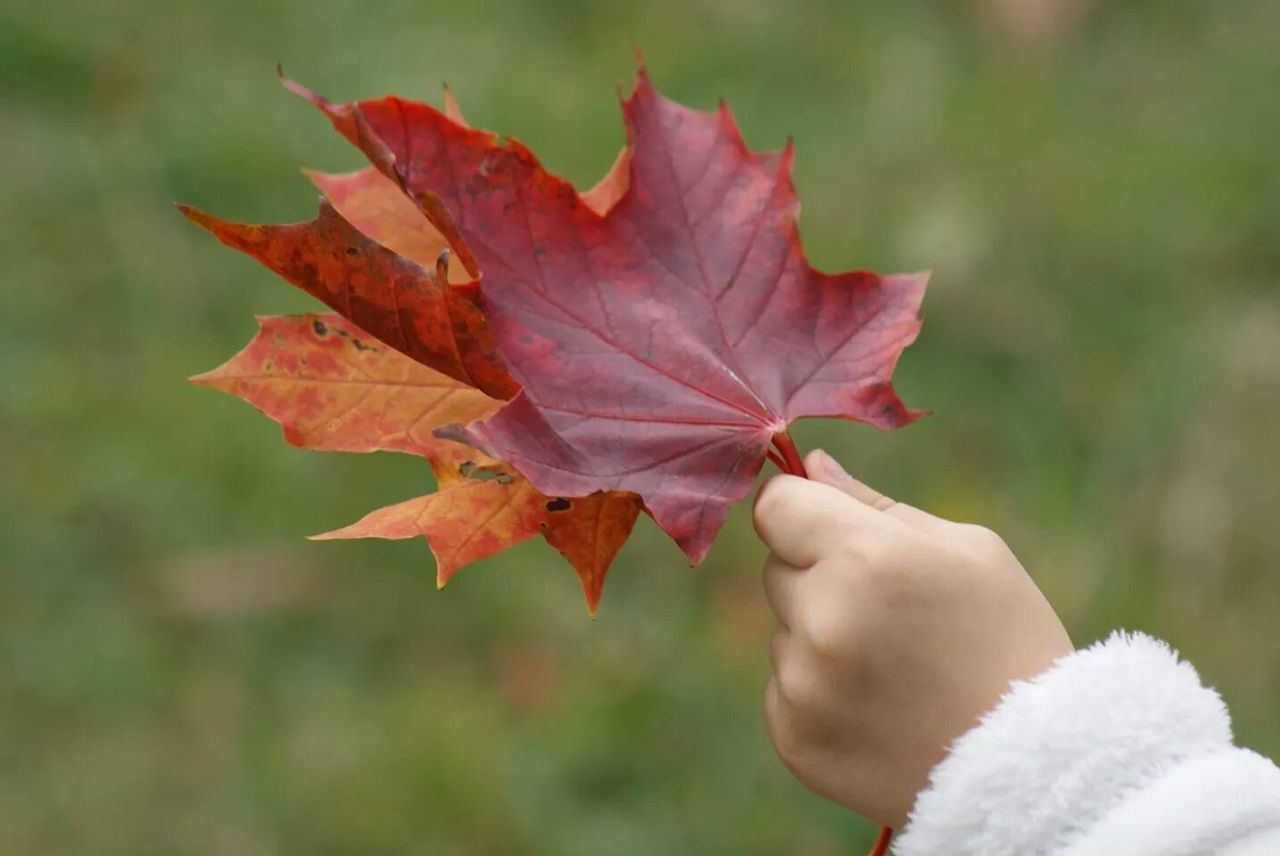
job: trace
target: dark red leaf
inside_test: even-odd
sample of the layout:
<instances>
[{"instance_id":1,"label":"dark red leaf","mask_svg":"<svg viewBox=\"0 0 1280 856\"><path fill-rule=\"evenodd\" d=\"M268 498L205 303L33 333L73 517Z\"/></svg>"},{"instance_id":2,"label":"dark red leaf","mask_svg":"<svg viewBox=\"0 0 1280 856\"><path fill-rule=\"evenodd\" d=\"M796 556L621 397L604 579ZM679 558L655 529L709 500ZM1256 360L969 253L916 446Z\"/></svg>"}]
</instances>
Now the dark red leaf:
<instances>
[{"instance_id":1,"label":"dark red leaf","mask_svg":"<svg viewBox=\"0 0 1280 856\"><path fill-rule=\"evenodd\" d=\"M314 221L285 225L259 225L232 223L188 206L178 206L189 219L213 233L221 242L251 256L298 287L315 296L363 330L420 363L466 383L495 398L510 398L519 387L507 370L485 318L472 301L438 278L437 273L382 247L343 220L324 199Z\"/></svg>"}]
</instances>

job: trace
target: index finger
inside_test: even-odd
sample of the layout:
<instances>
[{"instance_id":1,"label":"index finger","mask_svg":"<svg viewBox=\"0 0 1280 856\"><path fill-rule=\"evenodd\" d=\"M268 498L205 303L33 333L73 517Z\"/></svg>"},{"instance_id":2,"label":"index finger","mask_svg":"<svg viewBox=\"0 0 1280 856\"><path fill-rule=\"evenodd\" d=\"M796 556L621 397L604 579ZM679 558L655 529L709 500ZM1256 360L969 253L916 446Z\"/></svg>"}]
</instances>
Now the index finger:
<instances>
[{"instance_id":1,"label":"index finger","mask_svg":"<svg viewBox=\"0 0 1280 856\"><path fill-rule=\"evenodd\" d=\"M765 544L782 560L793 566L810 567L840 543L847 543L850 534L876 527L902 524L828 485L789 475L777 475L770 479L759 492L753 510L753 520L756 531Z\"/></svg>"}]
</instances>

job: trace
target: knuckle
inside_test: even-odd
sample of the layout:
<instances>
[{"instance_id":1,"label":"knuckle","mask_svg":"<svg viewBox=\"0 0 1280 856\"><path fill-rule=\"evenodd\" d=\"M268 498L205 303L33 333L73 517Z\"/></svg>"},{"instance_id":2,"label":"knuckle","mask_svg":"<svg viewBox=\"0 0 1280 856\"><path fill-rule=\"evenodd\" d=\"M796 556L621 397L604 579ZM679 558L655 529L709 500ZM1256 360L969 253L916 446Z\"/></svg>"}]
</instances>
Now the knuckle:
<instances>
[{"instance_id":1,"label":"knuckle","mask_svg":"<svg viewBox=\"0 0 1280 856\"><path fill-rule=\"evenodd\" d=\"M782 762L795 775L803 777L804 766L801 760L812 754L813 746L808 730L803 724L803 718L795 707L782 693L775 676L765 688L765 723L768 736Z\"/></svg>"},{"instance_id":2,"label":"knuckle","mask_svg":"<svg viewBox=\"0 0 1280 856\"><path fill-rule=\"evenodd\" d=\"M780 562L774 553L770 553L763 564L761 571L761 582L766 596L772 604L775 599L775 594L780 587L782 568Z\"/></svg>"},{"instance_id":3,"label":"knuckle","mask_svg":"<svg viewBox=\"0 0 1280 856\"><path fill-rule=\"evenodd\" d=\"M829 670L843 668L852 651L857 649L858 626L854 606L855 601L846 593L837 590L805 612L797 629L806 656L810 658L815 668Z\"/></svg>"},{"instance_id":4,"label":"knuckle","mask_svg":"<svg viewBox=\"0 0 1280 856\"><path fill-rule=\"evenodd\" d=\"M1001 536L989 528L976 524L963 524L965 529L964 536L971 547L987 555L998 555L1008 552L1009 548Z\"/></svg>"},{"instance_id":5,"label":"knuckle","mask_svg":"<svg viewBox=\"0 0 1280 856\"><path fill-rule=\"evenodd\" d=\"M785 648L787 641L785 634L778 632L774 634L770 647L770 655L771 667L775 674L780 671L785 660Z\"/></svg>"},{"instance_id":6,"label":"knuckle","mask_svg":"<svg viewBox=\"0 0 1280 856\"><path fill-rule=\"evenodd\" d=\"M766 729L770 738L781 754L785 754L794 748L797 742L796 731L792 723L793 718L789 705L784 698L776 675L771 677L765 689L764 698L764 708Z\"/></svg>"},{"instance_id":7,"label":"knuckle","mask_svg":"<svg viewBox=\"0 0 1280 856\"><path fill-rule=\"evenodd\" d=\"M877 536L870 532L847 532L839 540L832 552L833 564L841 570L843 576L849 577L863 573L871 566L882 559L882 552L876 544Z\"/></svg>"},{"instance_id":8,"label":"knuckle","mask_svg":"<svg viewBox=\"0 0 1280 856\"><path fill-rule=\"evenodd\" d=\"M765 687L763 695L763 708L766 724L772 732L774 722L779 716L779 695L775 676L771 675Z\"/></svg>"},{"instance_id":9,"label":"knuckle","mask_svg":"<svg viewBox=\"0 0 1280 856\"><path fill-rule=\"evenodd\" d=\"M798 668L792 663L786 665L774 674L780 695L786 700L794 712L803 717L813 712L817 702L813 678L806 669Z\"/></svg>"},{"instance_id":10,"label":"knuckle","mask_svg":"<svg viewBox=\"0 0 1280 856\"><path fill-rule=\"evenodd\" d=\"M896 585L903 546L893 537L877 532L864 532L848 539L843 551L844 565L853 590L849 596L878 596L888 587Z\"/></svg>"}]
</instances>

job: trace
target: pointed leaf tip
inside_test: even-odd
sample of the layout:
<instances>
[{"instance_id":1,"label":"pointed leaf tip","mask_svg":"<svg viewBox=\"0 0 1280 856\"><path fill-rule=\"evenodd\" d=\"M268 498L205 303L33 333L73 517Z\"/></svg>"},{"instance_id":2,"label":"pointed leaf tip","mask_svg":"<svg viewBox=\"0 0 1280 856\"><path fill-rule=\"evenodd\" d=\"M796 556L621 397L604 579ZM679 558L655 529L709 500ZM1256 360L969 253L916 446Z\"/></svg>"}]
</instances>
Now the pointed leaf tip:
<instances>
[{"instance_id":1,"label":"pointed leaf tip","mask_svg":"<svg viewBox=\"0 0 1280 856\"><path fill-rule=\"evenodd\" d=\"M464 128L469 126L452 91L447 82L442 82L444 106L444 113L447 118Z\"/></svg>"},{"instance_id":2,"label":"pointed leaf tip","mask_svg":"<svg viewBox=\"0 0 1280 856\"><path fill-rule=\"evenodd\" d=\"M175 203L175 208L185 217L190 221L198 225L205 226L210 219L210 215L200 209L185 203Z\"/></svg>"},{"instance_id":3,"label":"pointed leaf tip","mask_svg":"<svg viewBox=\"0 0 1280 856\"><path fill-rule=\"evenodd\" d=\"M328 113L331 105L328 100L314 91L294 80L284 75L282 66L277 67L279 81L285 89Z\"/></svg>"}]
</instances>

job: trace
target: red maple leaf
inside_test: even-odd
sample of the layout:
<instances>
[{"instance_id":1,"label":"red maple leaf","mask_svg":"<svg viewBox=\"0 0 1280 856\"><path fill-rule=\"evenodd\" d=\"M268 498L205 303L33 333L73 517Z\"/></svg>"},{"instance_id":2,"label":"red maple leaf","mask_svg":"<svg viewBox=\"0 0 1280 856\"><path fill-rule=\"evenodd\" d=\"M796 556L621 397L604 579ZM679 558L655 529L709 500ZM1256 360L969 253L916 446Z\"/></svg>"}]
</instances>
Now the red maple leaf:
<instances>
[{"instance_id":1,"label":"red maple leaf","mask_svg":"<svg viewBox=\"0 0 1280 856\"><path fill-rule=\"evenodd\" d=\"M336 105L287 80L286 85L317 105L433 223L479 282L477 300L522 391L493 416L455 432L518 469L544 494L573 496L604 490L630 491L696 563L704 556L731 503L747 493L772 444L791 462L796 460L787 426L804 415L850 418L887 429L905 425L922 414L903 405L889 381L898 358L919 331L918 313L928 274L822 273L807 264L797 228L798 203L791 179L792 147L763 155L748 151L726 106L707 114L658 96L643 70L623 108L628 144L625 187L619 181L616 201L603 212L589 205L567 181L548 173L521 142L476 130L427 105L393 97Z\"/></svg>"}]
</instances>

